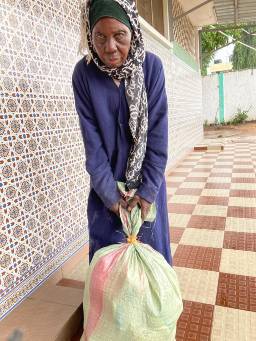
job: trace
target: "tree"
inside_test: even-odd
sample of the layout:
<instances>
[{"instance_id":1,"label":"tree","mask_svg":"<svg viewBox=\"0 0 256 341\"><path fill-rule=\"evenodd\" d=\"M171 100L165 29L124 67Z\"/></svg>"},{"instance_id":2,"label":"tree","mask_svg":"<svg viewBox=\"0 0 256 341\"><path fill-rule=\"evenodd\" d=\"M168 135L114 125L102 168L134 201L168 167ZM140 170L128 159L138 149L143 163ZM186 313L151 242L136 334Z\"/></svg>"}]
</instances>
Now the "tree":
<instances>
[{"instance_id":1,"label":"tree","mask_svg":"<svg viewBox=\"0 0 256 341\"><path fill-rule=\"evenodd\" d=\"M209 64L213 58L216 51L217 50L225 46L229 43L229 38L218 31L202 31L201 41L202 47L202 75L206 75L207 73L207 68ZM240 28L236 29L225 30L226 34L231 36L235 39L240 39L242 30ZM219 29L220 31L225 28L228 28L228 26L220 25L214 25L215 29ZM210 26L205 28L207 29L213 28Z\"/></svg>"},{"instance_id":2,"label":"tree","mask_svg":"<svg viewBox=\"0 0 256 341\"><path fill-rule=\"evenodd\" d=\"M233 69L235 70L239 70L252 68L256 68L256 51L239 43L236 43L235 46L232 58L233 65ZM255 29L251 28L250 30L248 27L247 32L243 31L241 33L241 38L240 40L248 45L254 47L256 50L256 36Z\"/></svg>"},{"instance_id":3,"label":"tree","mask_svg":"<svg viewBox=\"0 0 256 341\"><path fill-rule=\"evenodd\" d=\"M205 31L207 32L202 32L201 40L202 44L202 75L206 75L207 73L207 68L209 64L213 58L216 48L217 49L224 45L228 43L228 38L216 31L210 32L212 31Z\"/></svg>"}]
</instances>

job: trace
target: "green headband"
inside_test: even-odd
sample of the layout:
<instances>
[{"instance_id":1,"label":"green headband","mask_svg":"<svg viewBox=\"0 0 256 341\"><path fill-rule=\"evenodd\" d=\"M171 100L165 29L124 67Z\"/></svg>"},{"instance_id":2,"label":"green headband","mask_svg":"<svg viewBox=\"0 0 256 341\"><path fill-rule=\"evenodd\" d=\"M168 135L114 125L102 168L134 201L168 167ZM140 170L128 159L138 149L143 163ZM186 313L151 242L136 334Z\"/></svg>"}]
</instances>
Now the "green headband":
<instances>
[{"instance_id":1,"label":"green headband","mask_svg":"<svg viewBox=\"0 0 256 341\"><path fill-rule=\"evenodd\" d=\"M91 6L90 5L89 18L91 31L98 20L104 17L111 17L119 21L124 24L131 30L131 25L128 17L124 9L116 1L112 0L93 0Z\"/></svg>"}]
</instances>

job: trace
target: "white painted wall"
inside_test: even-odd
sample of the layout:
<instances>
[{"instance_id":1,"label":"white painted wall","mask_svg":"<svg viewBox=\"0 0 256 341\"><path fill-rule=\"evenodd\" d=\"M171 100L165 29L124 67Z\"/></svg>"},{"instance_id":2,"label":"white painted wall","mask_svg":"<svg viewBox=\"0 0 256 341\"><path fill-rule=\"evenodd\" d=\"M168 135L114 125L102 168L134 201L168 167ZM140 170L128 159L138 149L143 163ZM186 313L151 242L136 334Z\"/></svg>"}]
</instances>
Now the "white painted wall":
<instances>
[{"instance_id":1,"label":"white painted wall","mask_svg":"<svg viewBox=\"0 0 256 341\"><path fill-rule=\"evenodd\" d=\"M208 75L210 76L203 77L202 80L202 93L203 113L204 121L206 121L209 123L214 123L215 121L215 117L218 117L219 113L219 106L218 81L218 77L215 75Z\"/></svg>"},{"instance_id":2,"label":"white painted wall","mask_svg":"<svg viewBox=\"0 0 256 341\"><path fill-rule=\"evenodd\" d=\"M142 22L143 31L145 40L146 49L151 51L159 56L163 63L165 71L166 87L168 99L169 113L169 156L167 168L171 167L179 160L192 148L202 140L203 136L202 92L202 84L201 75L174 55L172 53L171 44L154 33L153 29Z\"/></svg>"},{"instance_id":3,"label":"white painted wall","mask_svg":"<svg viewBox=\"0 0 256 341\"><path fill-rule=\"evenodd\" d=\"M252 70L249 70L225 73L224 78L225 117L225 121L230 120L240 107L243 110L247 110L250 108L248 115L248 120L256 119L256 69ZM218 83L218 75L211 75L209 76L203 77L203 112L204 120L207 120L209 124L214 122L216 114L218 115L219 104Z\"/></svg>"}]
</instances>

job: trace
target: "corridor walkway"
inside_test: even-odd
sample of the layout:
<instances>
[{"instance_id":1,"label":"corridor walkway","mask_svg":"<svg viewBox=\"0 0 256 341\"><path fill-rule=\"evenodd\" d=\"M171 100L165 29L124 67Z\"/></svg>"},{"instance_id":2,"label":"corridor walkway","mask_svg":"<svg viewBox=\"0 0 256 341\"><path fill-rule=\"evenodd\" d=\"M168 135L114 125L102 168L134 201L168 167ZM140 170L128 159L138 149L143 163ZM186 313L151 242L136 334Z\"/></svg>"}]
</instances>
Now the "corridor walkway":
<instances>
[{"instance_id":1,"label":"corridor walkway","mask_svg":"<svg viewBox=\"0 0 256 341\"><path fill-rule=\"evenodd\" d=\"M178 323L177 336L177 341L193 340L200 341L249 341L256 340L256 175L256 138L251 136L241 136L222 140L225 149L221 151L192 152L167 176L171 244L174 266L179 278L184 301L184 311Z\"/></svg>"},{"instance_id":2,"label":"corridor walkway","mask_svg":"<svg viewBox=\"0 0 256 341\"><path fill-rule=\"evenodd\" d=\"M205 140L206 144L215 145L220 143L224 145L224 151L190 152L167 177L168 197L171 243L174 267L178 275L184 301L184 311L178 323L176 341L256 341L256 174L256 136L229 136L222 139ZM86 271L85 261L81 261L75 269L67 276L73 281L71 286L82 286ZM80 334L73 340L80 340Z\"/></svg>"}]
</instances>

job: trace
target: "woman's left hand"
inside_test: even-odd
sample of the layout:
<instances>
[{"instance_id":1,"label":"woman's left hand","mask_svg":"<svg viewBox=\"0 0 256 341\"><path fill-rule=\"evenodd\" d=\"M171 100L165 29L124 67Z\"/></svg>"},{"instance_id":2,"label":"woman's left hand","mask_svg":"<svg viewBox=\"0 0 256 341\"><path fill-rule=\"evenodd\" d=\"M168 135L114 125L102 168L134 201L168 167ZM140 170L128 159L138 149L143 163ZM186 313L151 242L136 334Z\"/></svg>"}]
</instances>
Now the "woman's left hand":
<instances>
[{"instance_id":1,"label":"woman's left hand","mask_svg":"<svg viewBox=\"0 0 256 341\"><path fill-rule=\"evenodd\" d=\"M148 214L150 209L151 203L142 198L138 195L135 195L131 201L129 203L127 208L129 212L138 204L140 206L141 210L141 216L143 221L145 220Z\"/></svg>"}]
</instances>

